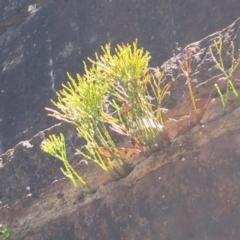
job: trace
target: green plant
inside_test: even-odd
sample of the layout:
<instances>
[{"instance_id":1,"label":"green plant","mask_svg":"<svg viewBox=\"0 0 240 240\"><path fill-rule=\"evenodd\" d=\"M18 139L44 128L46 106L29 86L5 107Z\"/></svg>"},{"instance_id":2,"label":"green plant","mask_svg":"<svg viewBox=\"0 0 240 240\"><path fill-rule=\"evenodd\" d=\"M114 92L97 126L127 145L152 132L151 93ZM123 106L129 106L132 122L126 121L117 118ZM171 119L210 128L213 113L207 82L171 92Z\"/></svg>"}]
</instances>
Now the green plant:
<instances>
[{"instance_id":1,"label":"green plant","mask_svg":"<svg viewBox=\"0 0 240 240\"><path fill-rule=\"evenodd\" d=\"M240 56L236 59L234 55L234 44L231 40L230 50L231 58L231 65L227 70L226 68L223 59L222 53L223 41L222 36L221 38L220 36L218 41L214 40L214 47L216 51L216 56L215 56L213 47L211 45L210 50L210 52L213 59L216 64L226 78L227 82L226 90L226 94L224 96L217 84L214 84L215 87L220 97L223 109L224 112L229 99L229 94L230 88L234 94L238 99L239 95L233 84L231 80L233 73L239 65L240 63Z\"/></svg>"},{"instance_id":2,"label":"green plant","mask_svg":"<svg viewBox=\"0 0 240 240\"><path fill-rule=\"evenodd\" d=\"M129 167L124 160L109 131L110 129L128 137L132 142L132 147L138 149L146 154L150 154L160 148L163 140L162 133L162 129L163 122L161 112L161 104L170 86L169 84L162 86L163 73L153 74L148 67L150 57L149 53L137 47L137 40L131 45L129 44L116 47L113 55L111 51L110 43L102 47L103 53L102 55L95 54L96 60L88 59L91 65L89 69L84 62L85 75L81 76L77 73L77 80L75 80L67 73L69 80L57 94L57 101L51 101L58 110L46 108L50 113L49 115L58 119L75 125L77 131L86 141L86 145L84 151L77 150L80 155L89 160L92 160L105 171L109 173L113 178L117 178L122 175L114 166L112 162L113 158L125 171L129 171ZM59 138L54 135L43 141L41 146L43 150L63 161L66 171L62 170L63 174L70 178L74 185L76 185L76 177L80 182L85 183L74 171L67 161L65 143L62 133ZM102 154L107 151L109 154Z\"/></svg>"},{"instance_id":3,"label":"green plant","mask_svg":"<svg viewBox=\"0 0 240 240\"><path fill-rule=\"evenodd\" d=\"M137 48L137 41L132 46L128 44L124 46L117 45L114 56L110 53L110 44L103 48L103 54L100 58L96 53L96 61L90 60L92 64L96 65L98 69L104 77L104 78L109 80L110 87L109 96L112 96L105 101L112 107L116 113L117 117L111 116L105 112L103 112L103 117L105 122L111 125L113 130L121 130L122 133L129 136L136 141L140 143L141 146L145 147L147 152L151 152L154 145L152 142L153 138L156 145L157 138L161 140L160 127L163 123L161 112L161 103L170 86L169 84L165 85L162 89L161 82L164 74L160 72L156 75L152 74L148 67L149 60L150 58L149 53Z\"/></svg>"},{"instance_id":4,"label":"green plant","mask_svg":"<svg viewBox=\"0 0 240 240\"><path fill-rule=\"evenodd\" d=\"M7 227L4 225L0 224L0 240L5 240L9 238L10 236L10 234Z\"/></svg>"},{"instance_id":5,"label":"green plant","mask_svg":"<svg viewBox=\"0 0 240 240\"><path fill-rule=\"evenodd\" d=\"M44 140L41 145L41 149L51 155L57 158L61 161L62 161L65 167L65 170L61 168L62 173L68 178L70 179L74 186L77 186L77 182L79 181L84 185L86 184L82 177L80 177L72 167L68 161L67 158L65 140L63 134L60 134L60 136L50 135L49 138Z\"/></svg>"}]
</instances>

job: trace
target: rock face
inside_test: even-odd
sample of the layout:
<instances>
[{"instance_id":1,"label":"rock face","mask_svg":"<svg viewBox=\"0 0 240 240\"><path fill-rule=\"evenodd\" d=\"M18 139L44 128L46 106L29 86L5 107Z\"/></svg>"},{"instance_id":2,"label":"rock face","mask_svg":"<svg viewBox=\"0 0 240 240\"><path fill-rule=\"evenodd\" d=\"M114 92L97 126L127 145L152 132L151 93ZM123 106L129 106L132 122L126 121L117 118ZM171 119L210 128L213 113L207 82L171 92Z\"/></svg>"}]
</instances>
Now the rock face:
<instances>
[{"instance_id":1,"label":"rock face","mask_svg":"<svg viewBox=\"0 0 240 240\"><path fill-rule=\"evenodd\" d=\"M130 174L117 181L107 178L92 162L80 161L79 157L74 154L74 149L83 146L84 142L75 134L72 127L66 124L59 124L37 134L31 140L22 142L2 155L0 159L0 222L8 226L12 239L32 240L49 239L55 240L64 239L80 239L84 240L107 239L143 239L238 239L240 234L239 230L240 178L240 150L240 108L239 99L231 99L224 115L222 111L220 98L216 92L211 93L216 82L224 93L226 89L226 78L217 67L211 56L209 49L221 35L223 42L223 58L226 66L231 67L231 40L236 45L233 55L239 56L240 31L240 19L237 19L234 23L225 29L188 46L193 51L192 74L192 81L195 97L202 101L210 100L201 119L182 131L178 132L169 145L155 153L147 159L142 159L133 164L133 169ZM174 124L179 124L179 119L188 114L192 110L184 77L177 65L176 58L172 58L161 66L166 71L165 81L172 81L170 92L164 103L168 110L165 115L166 122L171 117ZM59 170L60 163L42 152L39 146L43 139L50 134L62 132L67 136L68 148L68 157L77 170L88 182L88 188L80 187L76 190L67 179L63 179ZM239 89L240 67L233 74L232 80L236 88ZM178 125L172 125L174 130Z\"/></svg>"},{"instance_id":2,"label":"rock face","mask_svg":"<svg viewBox=\"0 0 240 240\"><path fill-rule=\"evenodd\" d=\"M152 53L152 66L158 66L170 57L177 41L183 46L200 39L227 26L239 16L240 2L236 0L215 1L203 0L186 0L182 2L174 1L140 0L107 0L99 1L95 0L89 1L67 0L10 0L0 2L0 47L1 51L0 62L1 69L0 74L0 154L13 147L20 141L29 139L38 132L53 125L53 121L47 117L44 108L51 105L49 99L55 97L55 90L58 90L61 83L66 81L66 72L69 71L73 75L78 72L82 73L82 61L100 51L100 46L110 42L114 45L123 42L132 42L138 37L139 44Z\"/></svg>"},{"instance_id":3,"label":"rock face","mask_svg":"<svg viewBox=\"0 0 240 240\"><path fill-rule=\"evenodd\" d=\"M199 147L196 151L187 152L174 158L167 164L154 170L136 182L130 176L117 184L110 190L106 192L104 197L98 197L83 205L76 203L79 207L72 206L72 213L67 217L59 218L48 223L37 233L27 233L22 239L86 239L90 240L101 239L136 239L147 240L152 239L156 240L161 239L238 239L240 233L239 228L239 219L240 213L239 209L240 199L239 177L240 166L239 161L240 131L234 129L234 133L229 131ZM151 166L164 159L156 155ZM68 195L62 199L64 207Z\"/></svg>"}]
</instances>

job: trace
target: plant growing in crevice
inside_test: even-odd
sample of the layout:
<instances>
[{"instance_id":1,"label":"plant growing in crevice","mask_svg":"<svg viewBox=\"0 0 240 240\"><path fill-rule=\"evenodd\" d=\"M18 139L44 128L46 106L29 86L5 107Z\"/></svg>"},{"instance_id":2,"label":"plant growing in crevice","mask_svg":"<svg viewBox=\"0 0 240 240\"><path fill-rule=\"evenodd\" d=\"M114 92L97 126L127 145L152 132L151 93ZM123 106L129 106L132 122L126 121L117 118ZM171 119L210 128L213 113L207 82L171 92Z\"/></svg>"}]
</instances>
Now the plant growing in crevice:
<instances>
[{"instance_id":1,"label":"plant growing in crevice","mask_svg":"<svg viewBox=\"0 0 240 240\"><path fill-rule=\"evenodd\" d=\"M8 228L4 225L0 224L0 240L5 240L9 238L10 236L10 234Z\"/></svg>"},{"instance_id":2,"label":"plant growing in crevice","mask_svg":"<svg viewBox=\"0 0 240 240\"><path fill-rule=\"evenodd\" d=\"M107 45L103 50L104 54L100 57L96 54L96 61L90 60L92 63L97 65L104 77L110 80L110 85L112 86L109 93L110 98L107 99L107 103L116 113L117 118L103 112L105 122L111 125L114 130L121 129L124 134L130 136L136 142L148 149L150 152L152 147L150 136L154 139L161 139L161 135L156 129L163 125L163 122L161 114L161 103L170 86L169 83L162 88L161 81L163 77L163 72L156 76L157 75L152 74L148 67L148 63L150 58L149 53L137 48L137 41L132 46L128 45L124 46L117 46L115 55L111 55L110 50L110 45ZM157 103L153 105L153 100Z\"/></svg>"},{"instance_id":3,"label":"plant growing in crevice","mask_svg":"<svg viewBox=\"0 0 240 240\"><path fill-rule=\"evenodd\" d=\"M65 169L61 168L62 173L68 178L69 178L75 187L77 187L78 183L79 180L81 184L85 185L86 183L83 179L83 178L79 176L69 163L67 159L66 147L65 143L65 139L63 134L58 135L60 136L51 135L41 143L41 149L56 158L63 162Z\"/></svg>"},{"instance_id":4,"label":"plant growing in crevice","mask_svg":"<svg viewBox=\"0 0 240 240\"><path fill-rule=\"evenodd\" d=\"M185 76L186 77L186 81L188 88L189 93L191 101L195 114L198 115L197 107L196 106L195 99L192 88L191 83L191 67L193 52L192 54L192 49L188 48L186 48L181 52L180 56L176 57L176 59L181 70ZM181 48L177 47L177 50L180 51L181 51Z\"/></svg>"},{"instance_id":5,"label":"plant growing in crevice","mask_svg":"<svg viewBox=\"0 0 240 240\"><path fill-rule=\"evenodd\" d=\"M231 61L231 65L227 70L226 68L223 59L222 53L223 41L222 36L221 38L220 36L218 41L214 40L214 47L212 46L211 45L210 50L211 56L218 67L224 75L225 76L227 81L226 88L226 93L224 96L217 84L214 85L220 97L223 109L224 112L228 102L230 89L233 93L238 99L239 95L231 80L233 73L239 65L240 63L240 56L236 59L234 55L235 49L233 41L231 41L230 47ZM216 54L214 54L214 49L216 50Z\"/></svg>"},{"instance_id":6,"label":"plant growing in crevice","mask_svg":"<svg viewBox=\"0 0 240 240\"><path fill-rule=\"evenodd\" d=\"M101 55L95 54L96 60L89 59L91 65L90 69L85 62L84 65L85 74L81 77L78 73L76 81L68 74L69 81L57 94L57 101L51 101L58 110L47 108L50 113L49 115L58 119L75 125L76 129L80 136L86 140L86 145L84 151L77 150L80 155L86 159L92 160L100 167L114 178L118 178L122 175L112 162L113 158L124 171L129 171L129 166L125 161L119 148L112 139L109 129L128 137L131 142L130 148L125 150L135 150L140 151L145 154L149 154L160 148L163 140L162 134L163 124L161 112L161 103L170 86L169 84L162 87L163 72L155 76L148 67L150 57L149 53L137 47L137 40L131 45L129 44L116 47L113 55L109 44L102 48L103 54ZM75 186L77 179L84 184L84 180L76 173L67 161L65 144L63 136L57 137L53 135L43 141L41 146L43 150L63 161L66 171L62 170L63 174L70 178Z\"/></svg>"}]
</instances>

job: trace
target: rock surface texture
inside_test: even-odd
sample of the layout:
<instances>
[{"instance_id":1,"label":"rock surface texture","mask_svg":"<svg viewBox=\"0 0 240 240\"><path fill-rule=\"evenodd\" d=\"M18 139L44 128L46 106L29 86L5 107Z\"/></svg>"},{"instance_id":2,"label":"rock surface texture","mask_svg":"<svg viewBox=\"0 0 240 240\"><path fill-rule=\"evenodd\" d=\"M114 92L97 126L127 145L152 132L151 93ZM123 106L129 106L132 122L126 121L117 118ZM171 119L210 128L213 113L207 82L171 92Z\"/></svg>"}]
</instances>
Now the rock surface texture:
<instances>
[{"instance_id":1,"label":"rock surface texture","mask_svg":"<svg viewBox=\"0 0 240 240\"><path fill-rule=\"evenodd\" d=\"M67 70L73 75L78 72L82 73L82 61L93 56L95 52L100 52L100 46L110 42L114 45L123 42L132 42L138 37L139 43L153 55L152 62L153 67L159 66L170 57L177 41L183 46L200 39L231 24L239 16L240 0L225 0L221 1L213 0L192 0L178 1L166 0L162 1L156 0L92 0L88 1L70 0L7 0L0 3L0 67L0 154L15 146L18 142L29 139L40 131L54 124L52 120L46 116L45 107L50 106L49 98L54 98L55 92L66 79Z\"/></svg>"},{"instance_id":2,"label":"rock surface texture","mask_svg":"<svg viewBox=\"0 0 240 240\"><path fill-rule=\"evenodd\" d=\"M66 124L59 124L40 132L28 141L23 141L0 156L0 223L6 224L11 234L10 239L29 240L71 240L80 239L84 240L107 239L141 240L178 239L239 239L240 233L239 225L240 213L239 209L240 199L240 100L231 97L224 115L222 111L220 98L216 92L212 92L216 82L224 94L226 87L226 79L212 59L209 49L221 35L223 42L223 58L226 66L231 67L231 41L235 44L234 56L239 57L240 35L240 19L237 19L233 24L224 29L188 46L193 52L192 71L191 76L195 96L199 103L199 109L203 109L199 119L192 121L189 117L192 109L185 78L179 68L175 57L166 62L162 66L166 73L164 81L171 82L170 92L163 105L168 109L164 116L170 143L146 159L140 159L132 163L133 169L128 175L117 181L113 181L91 162L84 161L74 154L76 148L81 148L84 144L83 140L77 136L72 127ZM5 99L14 95L16 90L32 91L31 86L39 91L39 85L47 89L41 104L46 104L45 98L51 96L50 84L59 84L62 80L58 82L50 81L41 57L45 57L51 78L63 78L64 73L67 59L78 61L77 45L71 42L73 32L69 29L70 25L79 34L79 26L86 30L83 36L77 38L87 44L94 44L83 50L89 56L98 43L106 40L98 36L95 24L87 27L82 23L76 22L76 12L80 5L77 1L59 1L59 7L56 1L40 1L36 4L25 1L26 6L32 6L25 11L20 10L18 19L9 9L7 17L13 21L2 23L2 44L11 43L15 46L12 36L25 42L25 47L20 44L14 55L10 48L4 48L2 58L9 57L2 75L15 84L15 88L6 88L12 95L5 95ZM68 155L71 162L88 183L88 188L74 188L68 180L64 179L59 169L62 163L41 152L39 147L43 139L50 134L62 132L67 136ZM54 24L44 32L50 41L41 40L42 33L38 28L48 28L51 21L44 17L47 14L49 18L60 17L66 19L66 28L72 34L61 36ZM34 54L40 65L32 62L32 72L20 71L24 64L31 64L25 61L28 54ZM240 86L240 68L238 67L231 78L238 91ZM108 7L117 7L109 10L114 18L121 17L114 13L118 6L114 1L103 1ZM102 7L99 2L91 5L93 11ZM26 103L33 104L35 100L26 94ZM15 104L13 98L11 103L22 115L24 111ZM80 15L87 17L87 10L82 7ZM65 47L62 53L55 48L58 44ZM43 44L40 51L34 52L34 46ZM29 86L21 84L24 79L31 82ZM112 35L104 33L115 41L120 41ZM31 114L43 114L37 108ZM62 13L62 4L66 4L66 12ZM31 29L27 24L31 21L35 21ZM139 2L137 12L141 11L142 6ZM141 40L143 45L149 44L147 40ZM24 125L29 126L29 122L22 119ZM108 19L103 15L103 21L103 26ZM31 116L26 113L26 118L31 122ZM126 6L122 0L119 9ZM36 77L33 82L27 76ZM20 32L26 31L23 39ZM75 71L75 66L71 68L67 71ZM235 1L226 1L226 4L231 4ZM145 26L146 31L153 28ZM50 12L50 5L55 11ZM50 45L53 52L48 52ZM162 8L154 7L154 11ZM146 36L152 36L147 31ZM21 54L25 60L21 61ZM71 11L74 6L76 11Z\"/></svg>"},{"instance_id":3,"label":"rock surface texture","mask_svg":"<svg viewBox=\"0 0 240 240\"><path fill-rule=\"evenodd\" d=\"M169 145L145 159L141 159L133 163L133 170L126 177L114 182L91 162L81 161L78 155L74 155L75 148L79 148L85 144L74 132L72 127L66 124L59 124L37 134L31 140L22 142L2 155L0 159L0 223L6 224L11 234L11 239L28 240L66 240L80 239L84 240L107 239L141 240L178 239L239 239L240 233L239 225L240 213L239 209L240 199L240 106L239 99L230 98L226 113L223 114L219 97L216 92L211 93L214 88L214 84L218 83L223 92L226 88L226 80L212 59L209 49L221 35L223 42L223 56L226 66L231 66L231 40L235 45L234 56L239 56L240 36L240 18L231 25L225 29L188 46L193 51L192 74L192 80L195 97L204 104L208 101L201 118L181 130L181 119L189 114L192 109L184 77L177 65L176 58L171 59L163 64L166 73L165 81L172 81L170 92L164 103L168 110L165 114L165 122L170 121L168 131L176 132ZM59 170L60 162L41 152L39 145L47 135L62 132L67 136L69 158L72 163L88 183L88 188L74 188L69 181L63 178ZM236 88L240 88L240 67L233 74L232 80Z\"/></svg>"}]
</instances>

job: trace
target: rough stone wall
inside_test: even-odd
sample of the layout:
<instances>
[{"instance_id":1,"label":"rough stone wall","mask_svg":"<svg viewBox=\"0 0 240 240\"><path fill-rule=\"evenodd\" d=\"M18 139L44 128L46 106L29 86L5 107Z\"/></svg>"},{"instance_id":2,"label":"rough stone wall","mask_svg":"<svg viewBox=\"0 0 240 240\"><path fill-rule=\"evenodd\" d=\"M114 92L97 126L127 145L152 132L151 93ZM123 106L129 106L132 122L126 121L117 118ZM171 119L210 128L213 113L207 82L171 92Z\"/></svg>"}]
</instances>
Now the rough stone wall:
<instances>
[{"instance_id":1,"label":"rough stone wall","mask_svg":"<svg viewBox=\"0 0 240 240\"><path fill-rule=\"evenodd\" d=\"M156 169L137 181L136 183L124 181L118 184L102 198L94 199L90 202L80 206L67 217L56 219L47 224L37 233L30 233L19 239L30 240L50 239L93 240L97 239L136 240L156 240L201 239L214 239L223 240L238 239L240 234L239 225L239 218L240 190L239 185L240 177L239 173L240 169L239 159L240 133L239 129L233 132L229 131L203 145L197 150L182 155L178 153L175 159L162 167ZM158 158L156 162L162 160Z\"/></svg>"},{"instance_id":2,"label":"rough stone wall","mask_svg":"<svg viewBox=\"0 0 240 240\"><path fill-rule=\"evenodd\" d=\"M0 3L0 48L1 52L0 59L0 150L1 154L21 141L29 139L39 131L53 125L53 120L47 117L44 108L51 105L49 99L55 97L55 90L59 89L60 84L66 81L66 71L74 74L82 71L82 61L100 51L100 46L110 42L114 45L123 42L131 42L138 38L139 44L149 50L153 57L151 63L153 67L160 65L170 57L177 41L183 46L200 39L227 26L239 16L240 4L238 0L226 0L222 1L212 0L187 0L183 1L163 0L92 0L88 1L70 0L7 0Z\"/></svg>"},{"instance_id":3,"label":"rough stone wall","mask_svg":"<svg viewBox=\"0 0 240 240\"><path fill-rule=\"evenodd\" d=\"M103 173L91 162L87 164L80 164L80 160L74 153L74 149L83 146L83 141L73 133L73 129L65 124L54 126L35 135L31 140L19 143L16 147L1 155L0 162L0 222L7 225L11 233L11 239L43 240L76 239L88 240L101 239L125 239L129 240L162 239L239 239L239 208L240 190L239 186L240 176L239 172L240 124L240 100L235 98L229 101L229 106L223 114L219 96L216 92L211 95L211 100L202 119L191 126L170 142L168 146L155 153L147 159L142 159L133 164L133 169L129 175L115 182L105 178ZM210 55L209 48L220 35L223 39L223 56L226 66L230 66L231 62L231 40L235 45L235 55L239 57L240 31L240 18L231 25L225 29L187 46L193 50L193 63L192 78L198 81L193 81L195 96L201 100L205 100L213 90L214 84L218 83L222 91L226 90L226 79L216 66ZM59 168L60 163L41 152L39 146L44 137L50 134L62 132L67 135L68 151L70 160L76 168L86 179L90 188L73 188L68 180L62 178ZM164 118L174 117L172 129L178 128L180 123L177 119L185 117L191 109L186 85L183 76L176 64L176 58L172 58L161 66L166 70L166 81L172 80L170 96L166 98L165 106L170 110ZM239 92L240 67L234 74L232 79Z\"/></svg>"}]
</instances>

